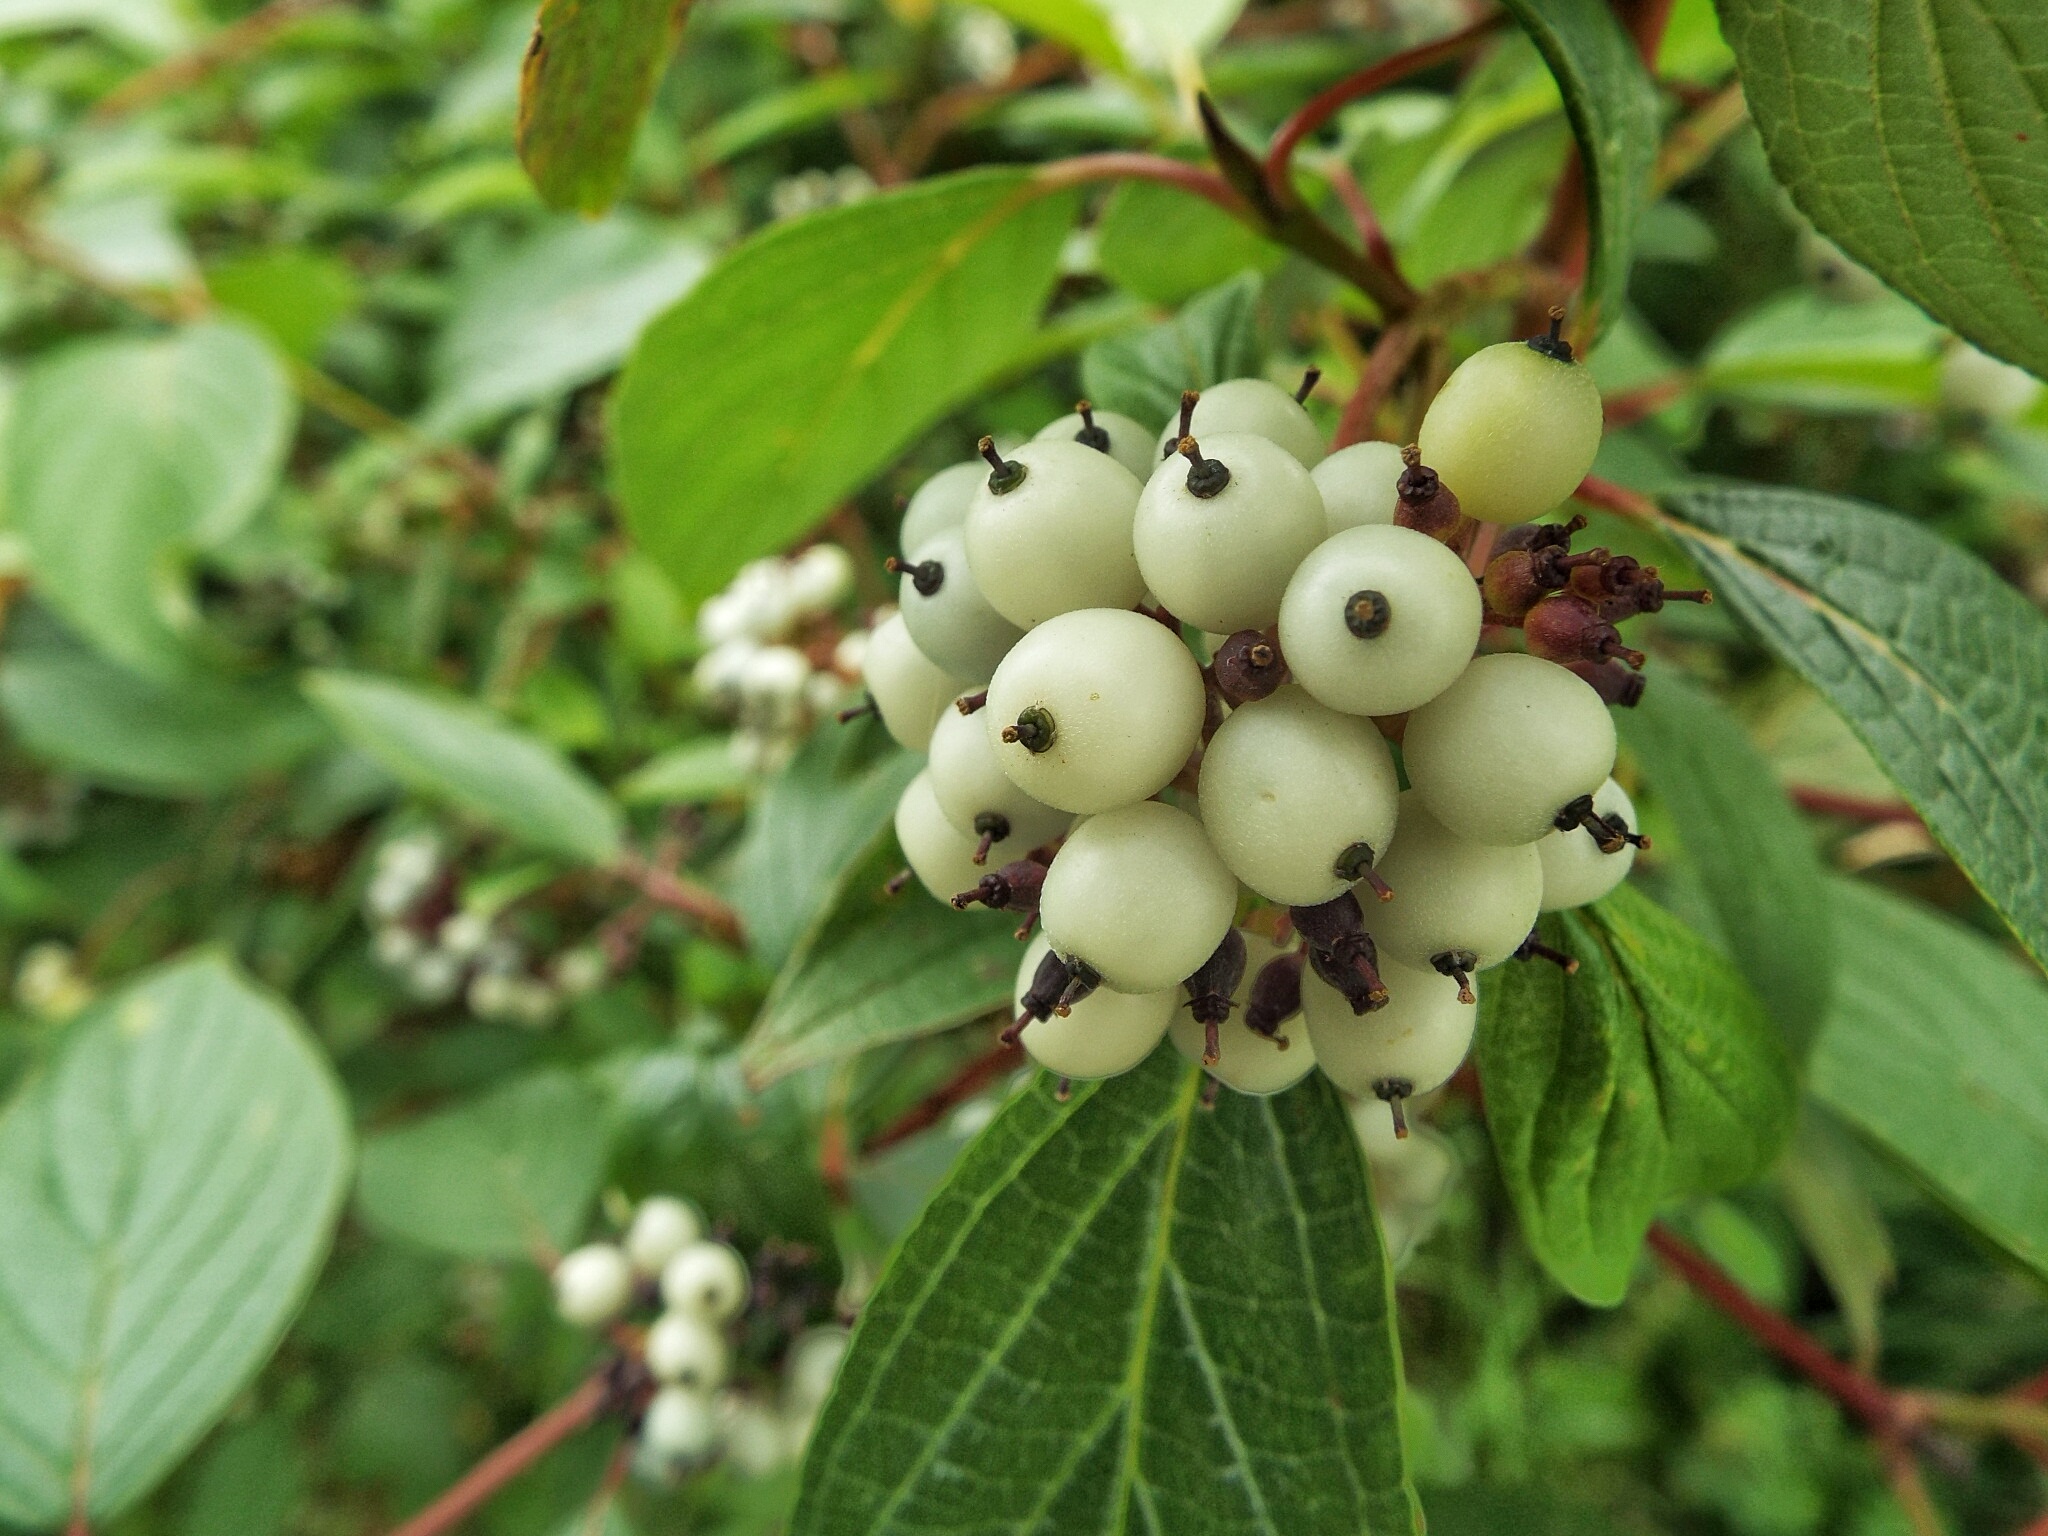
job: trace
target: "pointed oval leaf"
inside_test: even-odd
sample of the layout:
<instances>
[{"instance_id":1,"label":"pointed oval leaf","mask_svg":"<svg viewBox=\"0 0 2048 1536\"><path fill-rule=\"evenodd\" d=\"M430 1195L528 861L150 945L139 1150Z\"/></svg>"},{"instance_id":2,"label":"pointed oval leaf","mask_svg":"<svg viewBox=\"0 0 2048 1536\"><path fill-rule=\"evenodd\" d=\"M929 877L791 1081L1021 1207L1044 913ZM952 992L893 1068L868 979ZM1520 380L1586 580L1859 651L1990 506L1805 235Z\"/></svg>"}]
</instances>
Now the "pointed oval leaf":
<instances>
[{"instance_id":1,"label":"pointed oval leaf","mask_svg":"<svg viewBox=\"0 0 2048 1536\"><path fill-rule=\"evenodd\" d=\"M1073 193L1051 191L1026 173L998 169L943 177L769 228L740 247L645 333L613 396L612 479L631 532L693 603L717 591L746 560L781 548L888 463L923 432L1029 353L1076 204Z\"/></svg>"},{"instance_id":2,"label":"pointed oval leaf","mask_svg":"<svg viewBox=\"0 0 2048 1536\"><path fill-rule=\"evenodd\" d=\"M689 0L543 0L522 69L517 138L519 157L545 200L554 208L599 214L612 205L624 180L634 142L688 7Z\"/></svg>"},{"instance_id":3,"label":"pointed oval leaf","mask_svg":"<svg viewBox=\"0 0 2048 1536\"><path fill-rule=\"evenodd\" d=\"M305 689L342 735L415 790L449 802L536 847L591 865L608 865L617 859L624 843L620 813L603 791L547 744L511 726L472 701L436 694L378 676L331 671L310 675Z\"/></svg>"},{"instance_id":4,"label":"pointed oval leaf","mask_svg":"<svg viewBox=\"0 0 2048 1536\"><path fill-rule=\"evenodd\" d=\"M1403 1468L1390 1282L1356 1143L1337 1093L1318 1075L1276 1099L1224 1094L1212 1113L1199 1107L1201 1075L1166 1048L1126 1077L1077 1087L1064 1105L1043 1076L976 1141L905 1241L866 1310L808 1453L794 1536L917 1530L931 1536L1149 1531L1185 1536L1354 1536L1420 1530L1419 1512Z\"/></svg>"},{"instance_id":5,"label":"pointed oval leaf","mask_svg":"<svg viewBox=\"0 0 2048 1536\"><path fill-rule=\"evenodd\" d=\"M1670 1196L1729 1188L1763 1171L1791 1130L1795 1106L1793 1070L1777 1031L1729 964L1663 909L1625 884L1599 903L1544 919L1544 940L1579 961L1574 976L1542 961L1509 963L1490 972L1480 990L1479 1061L1488 1119L1505 1182L1530 1247L1562 1285L1590 1304L1613 1305L1623 1296L1645 1233L1658 1207Z\"/></svg>"},{"instance_id":6,"label":"pointed oval leaf","mask_svg":"<svg viewBox=\"0 0 2048 1536\"><path fill-rule=\"evenodd\" d=\"M1922 527L1876 507L1801 491L1733 486L1692 486L1668 495L1660 526L1683 544L1715 590L1846 719L1951 855L2037 959L2048 963L2048 733L2041 726L2041 701L2048 696L2048 620L1985 564Z\"/></svg>"},{"instance_id":7,"label":"pointed oval leaf","mask_svg":"<svg viewBox=\"0 0 2048 1536\"><path fill-rule=\"evenodd\" d=\"M80 1018L52 1062L0 1117L0 1477L0 1521L53 1530L79 1514L97 1524L119 1513L157 1484L216 1420L270 1355L324 1259L347 1178L351 1133L333 1075L290 1014L221 958L206 955L157 970Z\"/></svg>"},{"instance_id":8,"label":"pointed oval leaf","mask_svg":"<svg viewBox=\"0 0 2048 1536\"><path fill-rule=\"evenodd\" d=\"M1176 414L1183 391L1204 388L1227 379L1255 375L1262 371L1264 358L1258 311L1262 282L1257 273L1245 273L1192 299L1169 319L1138 332L1107 338L1088 347L1081 358L1082 383L1088 398L1101 408L1123 412L1146 424L1162 426Z\"/></svg>"},{"instance_id":9,"label":"pointed oval leaf","mask_svg":"<svg viewBox=\"0 0 2048 1536\"><path fill-rule=\"evenodd\" d=\"M1903 7L1870 0L1717 0L1723 27L1737 57L1745 97L1775 172L1804 213L1843 250L1978 346L2048 376L2048 223L2041 218L2041 189L2048 175L2048 11L2033 0L1929 0Z\"/></svg>"}]
</instances>

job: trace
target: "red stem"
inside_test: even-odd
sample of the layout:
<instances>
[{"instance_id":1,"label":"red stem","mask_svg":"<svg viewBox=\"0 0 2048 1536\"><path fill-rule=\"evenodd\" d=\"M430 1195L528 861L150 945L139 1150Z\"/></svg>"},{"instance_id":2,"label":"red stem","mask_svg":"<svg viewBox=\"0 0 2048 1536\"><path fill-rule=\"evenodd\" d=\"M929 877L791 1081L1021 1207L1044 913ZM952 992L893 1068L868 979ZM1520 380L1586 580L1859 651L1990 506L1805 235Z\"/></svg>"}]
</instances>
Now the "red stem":
<instances>
[{"instance_id":1,"label":"red stem","mask_svg":"<svg viewBox=\"0 0 2048 1536\"><path fill-rule=\"evenodd\" d=\"M943 1119L954 1107L979 1093L983 1088L1022 1064L1025 1055L1020 1047L999 1044L966 1064L953 1077L864 1143L863 1153L870 1155L884 1151L933 1126Z\"/></svg>"},{"instance_id":2,"label":"red stem","mask_svg":"<svg viewBox=\"0 0 2048 1536\"><path fill-rule=\"evenodd\" d=\"M1421 331L1407 322L1397 322L1385 329L1369 356L1358 384L1343 410L1332 448L1342 448L1371 438L1376 416L1424 339Z\"/></svg>"},{"instance_id":3,"label":"red stem","mask_svg":"<svg viewBox=\"0 0 2048 1536\"><path fill-rule=\"evenodd\" d=\"M1405 284L1407 280L1400 274L1397 257L1368 196L1350 166L1333 160L1324 166L1323 172L1346 211L1369 259Z\"/></svg>"},{"instance_id":4,"label":"red stem","mask_svg":"<svg viewBox=\"0 0 2048 1536\"><path fill-rule=\"evenodd\" d=\"M1134 152L1111 151L1071 157L1044 163L1034 172L1034 180L1053 187L1075 186L1103 180L1145 180L1174 187L1206 199L1235 218L1255 222L1255 215L1216 172L1165 156Z\"/></svg>"},{"instance_id":5,"label":"red stem","mask_svg":"<svg viewBox=\"0 0 2048 1536\"><path fill-rule=\"evenodd\" d=\"M1693 386L1694 380L1689 374L1680 373L1633 389L1616 392L1603 398L1604 429L1611 431L1629 426L1657 413L1684 397Z\"/></svg>"},{"instance_id":6,"label":"red stem","mask_svg":"<svg viewBox=\"0 0 2048 1536\"><path fill-rule=\"evenodd\" d=\"M573 1393L497 1447L425 1509L392 1531L389 1536L448 1536L506 1485L548 1452L593 1421L608 1406L612 1388L602 1372L585 1380Z\"/></svg>"},{"instance_id":7,"label":"red stem","mask_svg":"<svg viewBox=\"0 0 2048 1536\"><path fill-rule=\"evenodd\" d=\"M1902 802L1833 791L1813 786L1794 785L1788 791L1796 806L1811 813L1870 823L1917 822L1921 819L1911 807ZM2043 1399L2048 1401L2048 1387L2044 1387Z\"/></svg>"},{"instance_id":8,"label":"red stem","mask_svg":"<svg viewBox=\"0 0 2048 1536\"><path fill-rule=\"evenodd\" d=\"M1882 1384L1834 1356L1787 1318L1753 1300L1720 1266L1660 1223L1649 1230L1648 1244L1662 1262L1698 1293L1882 1438L1898 1439L1906 1430L1896 1399Z\"/></svg>"},{"instance_id":9,"label":"red stem","mask_svg":"<svg viewBox=\"0 0 2048 1536\"><path fill-rule=\"evenodd\" d=\"M714 893L683 876L631 855L618 866L618 875L638 888L648 900L694 919L712 936L735 947L745 941L738 913Z\"/></svg>"}]
</instances>

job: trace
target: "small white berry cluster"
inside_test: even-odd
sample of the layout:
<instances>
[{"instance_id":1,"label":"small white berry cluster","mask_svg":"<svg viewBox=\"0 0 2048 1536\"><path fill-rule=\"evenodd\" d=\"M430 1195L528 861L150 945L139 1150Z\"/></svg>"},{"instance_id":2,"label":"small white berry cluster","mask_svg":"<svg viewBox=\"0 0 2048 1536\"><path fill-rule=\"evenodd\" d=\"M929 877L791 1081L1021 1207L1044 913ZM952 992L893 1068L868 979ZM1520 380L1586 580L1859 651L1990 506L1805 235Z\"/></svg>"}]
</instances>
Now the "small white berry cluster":
<instances>
[{"instance_id":1,"label":"small white berry cluster","mask_svg":"<svg viewBox=\"0 0 2048 1536\"><path fill-rule=\"evenodd\" d=\"M659 1195L642 1199L621 1242L590 1243L561 1257L553 1271L557 1311L570 1325L597 1330L619 1322L637 1306L659 1308L640 1345L641 1358L655 1386L641 1414L637 1466L658 1481L714 1455L723 1440L720 1395L731 1372L731 1349L726 1332L747 1303L750 1290L746 1263L732 1247L705 1238L701 1218L693 1206L673 1196Z\"/></svg>"},{"instance_id":2,"label":"small white berry cluster","mask_svg":"<svg viewBox=\"0 0 2048 1536\"><path fill-rule=\"evenodd\" d=\"M854 593L854 567L849 554L837 544L819 543L791 558L769 557L745 565L725 590L705 601L697 613L698 638L706 648L691 677L698 701L720 716L735 721L732 749L741 768L751 772L769 772L783 765L816 722L838 708L860 668L865 632L842 633L836 619Z\"/></svg>"},{"instance_id":3,"label":"small white berry cluster","mask_svg":"<svg viewBox=\"0 0 2048 1536\"><path fill-rule=\"evenodd\" d=\"M873 631L863 673L871 704L898 743L930 760L901 797L894 824L911 873L940 901L1008 909L1043 928L1018 971L1013 1039L1064 1078L1099 1078L1129 1069L1166 1036L1230 1088L1272 1094L1319 1065L1345 1091L1386 1101L1398 1133L1405 1099L1445 1083L1468 1053L1477 971L1538 953L1537 914L1597 899L1626 876L1639 843L1627 797L1611 778L1617 743L1607 699L1625 703L1642 656L1620 643L1612 622L1698 593L1666 593L1652 566L1569 545L1582 522L1521 526L1567 499L1589 469L1603 429L1599 393L1554 326L1551 335L1486 349L1460 366L1430 405L1416 448L1368 442L1328 455L1299 396L1261 379L1237 379L1187 397L1163 433L1084 404L1019 447L940 471L909 502L902 530L900 613ZM1465 562L1483 523L1503 548L1480 583ZM1528 651L1478 652L1487 627L1524 627Z\"/></svg>"},{"instance_id":4,"label":"small white berry cluster","mask_svg":"<svg viewBox=\"0 0 2048 1536\"><path fill-rule=\"evenodd\" d=\"M563 951L537 972L524 945L504 930L491 912L459 903L440 839L428 831L393 838L377 849L363 904L372 929L372 951L379 963L402 979L415 1000L441 1004L461 993L470 1012L480 1019L537 1029L555 1022L565 1000L592 992L609 976L609 964L602 952L586 944Z\"/></svg>"}]
</instances>

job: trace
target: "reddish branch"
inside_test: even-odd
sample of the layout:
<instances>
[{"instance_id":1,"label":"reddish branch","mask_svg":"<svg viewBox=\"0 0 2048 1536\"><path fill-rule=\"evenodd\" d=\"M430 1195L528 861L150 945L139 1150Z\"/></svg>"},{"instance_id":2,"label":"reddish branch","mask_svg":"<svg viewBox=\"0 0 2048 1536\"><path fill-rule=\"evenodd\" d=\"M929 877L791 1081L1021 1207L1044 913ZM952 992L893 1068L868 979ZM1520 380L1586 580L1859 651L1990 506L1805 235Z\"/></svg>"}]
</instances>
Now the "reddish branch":
<instances>
[{"instance_id":1,"label":"reddish branch","mask_svg":"<svg viewBox=\"0 0 2048 1536\"><path fill-rule=\"evenodd\" d=\"M862 1151L870 1155L884 1151L939 1123L948 1113L1024 1062L1022 1047L999 1044L963 1066L952 1078L866 1141Z\"/></svg>"},{"instance_id":2,"label":"reddish branch","mask_svg":"<svg viewBox=\"0 0 2048 1536\"><path fill-rule=\"evenodd\" d=\"M1795 804L1811 813L1870 823L1917 822L1921 819L1910 806L1898 801L1833 791L1814 786L1794 785L1788 791Z\"/></svg>"},{"instance_id":3,"label":"reddish branch","mask_svg":"<svg viewBox=\"0 0 2048 1536\"><path fill-rule=\"evenodd\" d=\"M1143 180L1174 187L1208 200L1234 218L1251 222L1255 215L1218 173L1170 157L1145 153L1112 151L1071 157L1042 164L1033 176L1040 184L1053 187L1077 186L1104 180Z\"/></svg>"},{"instance_id":4,"label":"reddish branch","mask_svg":"<svg viewBox=\"0 0 2048 1536\"><path fill-rule=\"evenodd\" d=\"M1010 70L1000 81L966 84L936 94L920 108L898 139L891 157L904 175L917 175L942 141L961 125L1007 97L1058 78L1075 68L1075 54L1057 44L1041 42L1021 52Z\"/></svg>"},{"instance_id":5,"label":"reddish branch","mask_svg":"<svg viewBox=\"0 0 2048 1536\"><path fill-rule=\"evenodd\" d=\"M1332 447L1341 448L1372 438L1377 415L1425 338L1420 328L1406 321L1390 325L1376 342L1357 385L1343 410Z\"/></svg>"},{"instance_id":6,"label":"reddish branch","mask_svg":"<svg viewBox=\"0 0 2048 1536\"><path fill-rule=\"evenodd\" d=\"M735 910L713 892L686 877L649 863L635 855L629 855L617 868L618 876L633 884L648 900L695 920L709 935L735 947L744 942L743 927Z\"/></svg>"},{"instance_id":7,"label":"reddish branch","mask_svg":"<svg viewBox=\"0 0 2048 1536\"><path fill-rule=\"evenodd\" d=\"M1619 391L1603 398L1604 429L1611 431L1632 425L1663 410L1684 397L1693 386L1694 381L1690 374L1681 373L1629 390Z\"/></svg>"},{"instance_id":8,"label":"reddish branch","mask_svg":"<svg viewBox=\"0 0 2048 1536\"><path fill-rule=\"evenodd\" d=\"M389 1536L448 1536L511 1481L535 1464L545 1454L596 1419L612 1403L613 1387L602 1371L585 1380L575 1391L488 1454L429 1506L391 1532Z\"/></svg>"},{"instance_id":9,"label":"reddish branch","mask_svg":"<svg viewBox=\"0 0 2048 1536\"><path fill-rule=\"evenodd\" d=\"M152 66L131 77L99 102L92 114L96 120L107 121L197 85L220 68L255 54L284 28L337 0L275 0L228 26L190 52Z\"/></svg>"}]
</instances>

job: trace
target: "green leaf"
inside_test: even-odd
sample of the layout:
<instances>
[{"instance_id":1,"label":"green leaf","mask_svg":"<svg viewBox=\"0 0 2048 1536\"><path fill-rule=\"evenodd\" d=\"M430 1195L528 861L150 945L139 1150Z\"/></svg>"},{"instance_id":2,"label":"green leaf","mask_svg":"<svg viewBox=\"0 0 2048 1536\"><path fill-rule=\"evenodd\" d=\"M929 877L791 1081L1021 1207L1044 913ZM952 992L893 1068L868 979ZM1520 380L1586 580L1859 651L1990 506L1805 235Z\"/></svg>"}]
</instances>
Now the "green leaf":
<instances>
[{"instance_id":1,"label":"green leaf","mask_svg":"<svg viewBox=\"0 0 2048 1536\"><path fill-rule=\"evenodd\" d=\"M999 169L943 177L769 228L739 248L645 334L613 397L613 481L630 530L693 603L718 590L746 560L782 548L950 411L976 395L1030 349L1076 204L1072 193L1050 191L1027 174Z\"/></svg>"},{"instance_id":2,"label":"green leaf","mask_svg":"<svg viewBox=\"0 0 2048 1536\"><path fill-rule=\"evenodd\" d=\"M54 1529L75 1516L104 1523L145 1495L194 1446L271 1354L325 1256L347 1179L350 1137L345 1108L328 1068L291 1015L219 956L203 955L158 969L84 1015L0 1119L0 1407L0 1521Z\"/></svg>"},{"instance_id":3,"label":"green leaf","mask_svg":"<svg viewBox=\"0 0 2048 1536\"><path fill-rule=\"evenodd\" d=\"M4 501L10 522L27 547L38 591L92 644L131 667L160 674L177 672L191 615L180 566L193 551L217 544L242 528L274 487L294 425L294 405L287 379L267 345L240 325L207 322L158 338L117 337L74 343L33 366L19 388L4 445Z\"/></svg>"},{"instance_id":4,"label":"green leaf","mask_svg":"<svg viewBox=\"0 0 2048 1536\"><path fill-rule=\"evenodd\" d=\"M1803 1105L1796 1135L1779 1173L1785 1211L1836 1300L1857 1361L1867 1370L1875 1368L1881 1345L1880 1325L1882 1297L1896 1279L1896 1260L1883 1217L1865 1183L1850 1141L1834 1119L1809 1100Z\"/></svg>"},{"instance_id":5,"label":"green leaf","mask_svg":"<svg viewBox=\"0 0 2048 1536\"><path fill-rule=\"evenodd\" d=\"M620 813L602 790L552 748L468 700L436 694L374 675L330 671L310 674L305 689L345 739L369 754L415 791L451 803L532 846L592 865L609 865L618 859L624 842Z\"/></svg>"},{"instance_id":6,"label":"green leaf","mask_svg":"<svg viewBox=\"0 0 2048 1536\"><path fill-rule=\"evenodd\" d=\"M635 138L688 7L688 0L543 0L522 69L517 140L520 158L546 202L559 209L597 215L610 206L623 184Z\"/></svg>"},{"instance_id":7,"label":"green leaf","mask_svg":"<svg viewBox=\"0 0 2048 1536\"><path fill-rule=\"evenodd\" d=\"M887 874L871 859L857 868L834 912L806 936L777 977L741 1055L751 1081L766 1082L800 1068L939 1031L1007 1007L1021 953L1014 914L953 911L914 884L891 898L880 887ZM893 847L883 848L882 865L898 859Z\"/></svg>"},{"instance_id":8,"label":"green leaf","mask_svg":"<svg viewBox=\"0 0 2048 1536\"><path fill-rule=\"evenodd\" d=\"M304 359L316 356L330 331L358 302L361 285L352 268L337 255L294 245L259 250L207 268L206 286L219 304L262 329L284 352Z\"/></svg>"},{"instance_id":9,"label":"green leaf","mask_svg":"<svg viewBox=\"0 0 2048 1536\"><path fill-rule=\"evenodd\" d=\"M1105 276L1136 295L1162 305L1175 305L1203 290L1228 282L1246 270L1269 272L1285 258L1283 250L1205 200L1168 186L1132 181L1117 188L1096 225L1099 264Z\"/></svg>"},{"instance_id":10,"label":"green leaf","mask_svg":"<svg viewBox=\"0 0 2048 1536\"><path fill-rule=\"evenodd\" d=\"M1584 292L1592 311L1594 335L1624 312L1635 229L1659 142L1660 120L1658 92L1632 41L1605 0L1506 0L1506 6L1539 50L1556 79L1580 150L1588 203L1589 270Z\"/></svg>"},{"instance_id":11,"label":"green leaf","mask_svg":"<svg viewBox=\"0 0 2048 1536\"><path fill-rule=\"evenodd\" d=\"M720 736L690 741L652 758L615 786L615 794L627 805L660 805L703 804L741 797L751 777L737 760L730 737Z\"/></svg>"},{"instance_id":12,"label":"green leaf","mask_svg":"<svg viewBox=\"0 0 2048 1536\"><path fill-rule=\"evenodd\" d=\"M2048 695L2048 619L1974 556L1904 519L1862 504L1794 490L1702 485L1670 493L1660 526L1681 543L1715 589L1793 669L1829 699L1904 792L1929 828L2038 960L2048 960L2048 735L2040 729L2039 701Z\"/></svg>"},{"instance_id":13,"label":"green leaf","mask_svg":"<svg viewBox=\"0 0 2048 1536\"><path fill-rule=\"evenodd\" d=\"M1980 347L2048 376L2048 226L2041 218L2040 189L2048 180L2048 12L2032 0L1929 0L1903 8L1862 0L1718 0L1724 31L1736 54L1746 100L1775 172L1804 213L1845 252Z\"/></svg>"},{"instance_id":14,"label":"green leaf","mask_svg":"<svg viewBox=\"0 0 2048 1536\"><path fill-rule=\"evenodd\" d=\"M1835 1003L1808 1065L1811 1094L1910 1169L1969 1225L2048 1278L2048 1032L2048 984L1987 940L1917 905L1856 882L1838 879L1830 889L1841 953Z\"/></svg>"},{"instance_id":15,"label":"green leaf","mask_svg":"<svg viewBox=\"0 0 2048 1536\"><path fill-rule=\"evenodd\" d=\"M726 882L727 894L742 916L752 952L763 964L779 968L788 960L807 931L820 922L853 866L882 838L902 791L922 766L920 759L896 749L871 719L852 726L817 731L784 772L769 783L751 814Z\"/></svg>"},{"instance_id":16,"label":"green leaf","mask_svg":"<svg viewBox=\"0 0 2048 1536\"><path fill-rule=\"evenodd\" d=\"M1490 971L1480 989L1479 1060L1488 1118L1505 1181L1529 1246L1561 1284L1589 1304L1613 1305L1624 1295L1639 1247L1656 1210L1668 1197L1732 1188L1766 1168L1792 1127L1795 1076L1777 1032L1732 967L1674 918L1626 884L1599 903L1544 919L1544 939L1579 960L1575 976L1542 962L1512 963Z\"/></svg>"},{"instance_id":17,"label":"green leaf","mask_svg":"<svg viewBox=\"0 0 2048 1536\"><path fill-rule=\"evenodd\" d=\"M1894 295L1848 304L1803 291L1783 295L1729 325L1717 336L1702 362L1701 383L1707 390L1753 403L1825 412L1892 411L1933 407L1939 399L1943 331L1916 308Z\"/></svg>"},{"instance_id":18,"label":"green leaf","mask_svg":"<svg viewBox=\"0 0 2048 1536\"><path fill-rule=\"evenodd\" d=\"M616 369L648 322L693 286L711 263L702 243L642 221L619 216L596 223L569 220L552 225L472 272L461 285L456 310L436 339L428 364L433 393L422 419L423 430L439 435L491 424L514 410L553 398Z\"/></svg>"},{"instance_id":19,"label":"green leaf","mask_svg":"<svg viewBox=\"0 0 2048 1536\"><path fill-rule=\"evenodd\" d=\"M1025 29L1062 44L1089 61L1112 71L1125 68L1124 54L1105 15L1104 8L1088 0L994 0L989 8Z\"/></svg>"},{"instance_id":20,"label":"green leaf","mask_svg":"<svg viewBox=\"0 0 2048 1536\"><path fill-rule=\"evenodd\" d=\"M1094 405L1162 426L1175 416L1184 390L1204 388L1226 379L1254 375L1262 371L1264 351L1259 326L1260 277L1249 272L1194 299L1170 319L1142 331L1110 337L1086 348L1081 362L1083 390Z\"/></svg>"},{"instance_id":21,"label":"green leaf","mask_svg":"<svg viewBox=\"0 0 2048 1536\"><path fill-rule=\"evenodd\" d=\"M16 637L0 667L0 712L22 744L41 758L108 785L140 793L176 796L219 794L256 777L290 769L330 736L322 720L289 688L237 683L196 674L175 684L133 673L60 637L46 634L25 645Z\"/></svg>"},{"instance_id":22,"label":"green leaf","mask_svg":"<svg viewBox=\"0 0 2048 1536\"><path fill-rule=\"evenodd\" d=\"M1741 725L1725 708L1672 668L1664 668L1636 708L1617 713L1625 741L1648 775L1650 786L1677 826L1684 853L1699 876L1731 956L1797 1050L1809 1043L1826 1010L1833 973L1833 946L1822 867L1810 834Z\"/></svg>"},{"instance_id":23,"label":"green leaf","mask_svg":"<svg viewBox=\"0 0 2048 1536\"><path fill-rule=\"evenodd\" d=\"M792 1536L913 1530L954 1535L1171 1531L1176 1536L1344 1536L1420 1530L1420 1514L1404 1473L1398 1414L1400 1375L1388 1274L1356 1143L1337 1093L1318 1075L1274 1099L1224 1094L1212 1112L1200 1109L1200 1074L1166 1048L1126 1077L1078 1086L1063 1105L1047 1076L1013 1101L968 1151L899 1250L867 1307L809 1450Z\"/></svg>"},{"instance_id":24,"label":"green leaf","mask_svg":"<svg viewBox=\"0 0 2048 1536\"><path fill-rule=\"evenodd\" d=\"M379 1230L433 1249L467 1257L510 1259L573 1246L581 1237L585 1215L603 1177L608 1150L607 1101L593 1086L565 1071L546 1069L513 1081L459 1106L365 1139L356 1194L364 1219Z\"/></svg>"}]
</instances>

